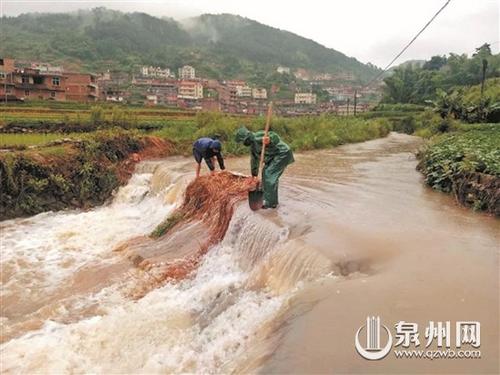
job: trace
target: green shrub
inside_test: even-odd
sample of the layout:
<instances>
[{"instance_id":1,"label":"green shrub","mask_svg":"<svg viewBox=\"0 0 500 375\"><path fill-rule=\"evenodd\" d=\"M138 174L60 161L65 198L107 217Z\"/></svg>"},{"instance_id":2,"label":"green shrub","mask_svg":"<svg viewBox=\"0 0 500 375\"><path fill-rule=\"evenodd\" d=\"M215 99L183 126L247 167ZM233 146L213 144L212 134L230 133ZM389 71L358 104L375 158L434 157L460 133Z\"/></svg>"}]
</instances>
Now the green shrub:
<instances>
[{"instance_id":1,"label":"green shrub","mask_svg":"<svg viewBox=\"0 0 500 375\"><path fill-rule=\"evenodd\" d=\"M352 117L343 117L323 115L319 116L292 118L273 117L270 129L278 133L282 139L286 142L295 150L308 150L332 147L342 144L363 141L387 135L392 128L386 119L368 120ZM254 131L263 130L265 125L265 118L246 118L238 119L221 115L209 115L205 114L199 116L197 129L193 136L189 137L188 150L194 140L200 137L218 137L223 143L223 152L226 154L239 155L248 153L248 148L234 141L234 135L237 129L243 125Z\"/></svg>"},{"instance_id":2,"label":"green shrub","mask_svg":"<svg viewBox=\"0 0 500 375\"><path fill-rule=\"evenodd\" d=\"M426 177L426 182L433 188L447 192L451 191L454 177L463 172L479 172L500 177L500 126L490 125L492 126L484 126L479 130L477 129L465 132L455 133L439 136L431 141L427 147L421 152L420 157L421 161L419 167Z\"/></svg>"},{"instance_id":3,"label":"green shrub","mask_svg":"<svg viewBox=\"0 0 500 375\"><path fill-rule=\"evenodd\" d=\"M119 129L97 131L91 136L86 137L74 146L72 153L68 155L68 150L61 146L43 148L35 158L28 153L18 152L0 156L0 188L2 192L0 199L0 205L1 209L0 220L11 217L36 214L44 211L61 209L66 207L91 206L103 203L120 183L117 172L116 163L125 158L131 153L139 151L142 146L138 133Z\"/></svg>"}]
</instances>

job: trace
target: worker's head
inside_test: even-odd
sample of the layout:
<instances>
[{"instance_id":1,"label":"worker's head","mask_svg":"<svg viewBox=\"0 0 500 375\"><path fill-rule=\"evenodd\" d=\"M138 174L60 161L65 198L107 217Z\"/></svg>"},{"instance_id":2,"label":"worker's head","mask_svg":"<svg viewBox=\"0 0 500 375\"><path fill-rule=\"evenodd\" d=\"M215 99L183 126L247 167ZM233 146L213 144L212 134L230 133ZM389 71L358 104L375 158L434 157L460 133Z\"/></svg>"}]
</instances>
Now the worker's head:
<instances>
[{"instance_id":1,"label":"worker's head","mask_svg":"<svg viewBox=\"0 0 500 375\"><path fill-rule=\"evenodd\" d=\"M254 134L245 127L243 126L236 131L235 137L235 141L238 143L242 143L247 146L250 146L254 138Z\"/></svg>"},{"instance_id":2,"label":"worker's head","mask_svg":"<svg viewBox=\"0 0 500 375\"><path fill-rule=\"evenodd\" d=\"M222 145L220 141L218 140L213 140L210 145L210 149L211 148L213 152L218 153L220 153L222 149Z\"/></svg>"}]
</instances>

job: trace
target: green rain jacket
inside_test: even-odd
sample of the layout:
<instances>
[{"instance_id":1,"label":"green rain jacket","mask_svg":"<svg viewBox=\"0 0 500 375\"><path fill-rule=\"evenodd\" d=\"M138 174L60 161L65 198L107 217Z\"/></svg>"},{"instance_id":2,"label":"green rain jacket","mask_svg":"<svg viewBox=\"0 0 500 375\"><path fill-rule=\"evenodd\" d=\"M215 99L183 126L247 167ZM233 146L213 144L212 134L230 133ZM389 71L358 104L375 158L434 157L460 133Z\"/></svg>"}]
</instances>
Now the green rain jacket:
<instances>
[{"instance_id":1,"label":"green rain jacket","mask_svg":"<svg viewBox=\"0 0 500 375\"><path fill-rule=\"evenodd\" d=\"M251 170L252 176L257 176L262 146L262 142L265 132L263 131L252 132L244 127L237 130L235 140L238 142L250 147L251 155ZM266 146L264 158L264 162L266 166L269 166L273 160L277 161L278 160L282 161L282 165L286 166L294 162L293 154L290 147L284 142L281 139L275 132L269 131L268 135L270 139L270 143Z\"/></svg>"}]
</instances>

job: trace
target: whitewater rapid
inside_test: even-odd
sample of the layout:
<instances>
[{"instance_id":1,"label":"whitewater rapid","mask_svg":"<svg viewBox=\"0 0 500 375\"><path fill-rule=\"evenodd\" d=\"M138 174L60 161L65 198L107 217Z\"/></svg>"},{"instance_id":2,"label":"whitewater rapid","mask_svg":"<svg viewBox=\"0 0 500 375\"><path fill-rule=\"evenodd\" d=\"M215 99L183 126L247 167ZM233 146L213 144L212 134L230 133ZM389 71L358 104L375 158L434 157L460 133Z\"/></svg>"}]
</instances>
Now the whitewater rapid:
<instances>
[{"instance_id":1,"label":"whitewater rapid","mask_svg":"<svg viewBox=\"0 0 500 375\"><path fill-rule=\"evenodd\" d=\"M222 242L210 249L192 275L185 280L166 283L135 302L125 293L145 272L127 269L124 277L117 273L115 279L78 292L69 287L75 274L87 275L77 280L92 278L94 268L108 264L112 273L114 263L123 262L123 256L113 250L130 238L149 234L180 202L188 177L185 173L176 172L175 164L150 163L140 166L127 185L119 189L109 204L86 212L74 211L41 214L28 219L13 220L2 223L2 267L10 273L3 279L2 296L4 301L12 300L24 314L6 312L1 321L7 333L0 348L4 373L75 373L85 372L108 373L178 373L189 372L208 373L234 371L259 357L273 323L281 314L303 280L323 274L321 258L297 250L301 247L289 240L288 228L251 213L245 204L238 207Z\"/></svg>"},{"instance_id":2,"label":"whitewater rapid","mask_svg":"<svg viewBox=\"0 0 500 375\"><path fill-rule=\"evenodd\" d=\"M29 219L11 220L1 224L3 249L1 263L3 269L13 274L4 286L3 291L8 293L10 286L21 282L24 287L48 288L55 287L77 269L91 262L105 261L109 254L109 250L125 239L149 232L169 213L173 205L163 204L159 194L151 194L149 187L153 173L133 174L129 184L119 189L111 204L85 212L77 211L43 213Z\"/></svg>"}]
</instances>

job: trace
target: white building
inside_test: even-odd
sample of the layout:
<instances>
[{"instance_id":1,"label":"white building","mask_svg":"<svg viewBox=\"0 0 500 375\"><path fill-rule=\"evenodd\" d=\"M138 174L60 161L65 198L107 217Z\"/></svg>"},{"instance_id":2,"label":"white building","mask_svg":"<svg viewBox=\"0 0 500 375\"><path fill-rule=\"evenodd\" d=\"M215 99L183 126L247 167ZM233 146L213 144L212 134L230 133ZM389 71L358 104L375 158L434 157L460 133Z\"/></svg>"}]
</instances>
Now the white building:
<instances>
[{"instance_id":1,"label":"white building","mask_svg":"<svg viewBox=\"0 0 500 375\"><path fill-rule=\"evenodd\" d=\"M279 66L278 65L277 72L281 74L287 73L285 74L290 74L290 72L291 72L289 67Z\"/></svg>"},{"instance_id":2,"label":"white building","mask_svg":"<svg viewBox=\"0 0 500 375\"><path fill-rule=\"evenodd\" d=\"M181 79L194 79L195 77L195 70L192 66L186 65L178 69L178 78Z\"/></svg>"},{"instance_id":3,"label":"white building","mask_svg":"<svg viewBox=\"0 0 500 375\"><path fill-rule=\"evenodd\" d=\"M252 97L252 88L248 86L236 86L236 95L239 97Z\"/></svg>"},{"instance_id":4,"label":"white building","mask_svg":"<svg viewBox=\"0 0 500 375\"><path fill-rule=\"evenodd\" d=\"M143 77L160 78L168 78L173 76L169 68L162 69L161 67L145 66L144 65L141 69L141 73Z\"/></svg>"},{"instance_id":5,"label":"white building","mask_svg":"<svg viewBox=\"0 0 500 375\"><path fill-rule=\"evenodd\" d=\"M310 93L296 93L295 96L295 104L315 104L317 99L316 94Z\"/></svg>"},{"instance_id":6,"label":"white building","mask_svg":"<svg viewBox=\"0 0 500 375\"><path fill-rule=\"evenodd\" d=\"M255 88L253 89L252 90L252 97L255 99L267 99L267 90L264 88Z\"/></svg>"},{"instance_id":7,"label":"white building","mask_svg":"<svg viewBox=\"0 0 500 375\"><path fill-rule=\"evenodd\" d=\"M120 103L124 101L124 97L120 95L108 94L110 95L106 95L106 101L111 102L118 102Z\"/></svg>"},{"instance_id":8,"label":"white building","mask_svg":"<svg viewBox=\"0 0 500 375\"><path fill-rule=\"evenodd\" d=\"M183 99L194 100L203 99L203 86L201 82L195 81L181 81L178 88L178 98Z\"/></svg>"},{"instance_id":9,"label":"white building","mask_svg":"<svg viewBox=\"0 0 500 375\"><path fill-rule=\"evenodd\" d=\"M146 98L146 103L147 105L151 105L156 106L158 103L158 99L157 95L147 95Z\"/></svg>"}]
</instances>

